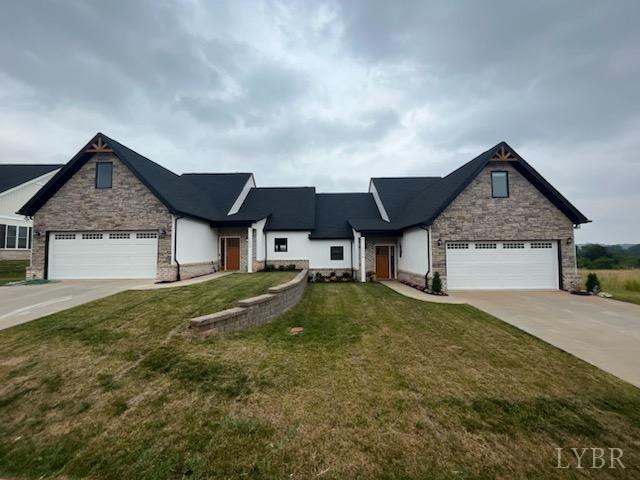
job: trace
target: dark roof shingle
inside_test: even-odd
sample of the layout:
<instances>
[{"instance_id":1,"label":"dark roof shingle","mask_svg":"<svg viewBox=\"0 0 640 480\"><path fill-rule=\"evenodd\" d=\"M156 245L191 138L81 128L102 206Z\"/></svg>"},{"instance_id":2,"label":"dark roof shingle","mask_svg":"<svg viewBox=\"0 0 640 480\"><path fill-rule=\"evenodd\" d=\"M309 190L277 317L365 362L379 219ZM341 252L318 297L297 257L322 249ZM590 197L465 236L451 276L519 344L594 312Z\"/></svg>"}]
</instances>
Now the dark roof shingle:
<instances>
[{"instance_id":1,"label":"dark roof shingle","mask_svg":"<svg viewBox=\"0 0 640 480\"><path fill-rule=\"evenodd\" d=\"M357 219L362 221L379 220L380 216L372 194L368 193L322 193L315 196L316 205L315 214L316 222L315 229L310 233L310 238L321 239L333 239L352 238L353 234L350 220Z\"/></svg>"},{"instance_id":2,"label":"dark roof shingle","mask_svg":"<svg viewBox=\"0 0 640 480\"><path fill-rule=\"evenodd\" d=\"M29 181L35 179L62 167L60 164L0 164L0 193L9 190Z\"/></svg>"}]
</instances>

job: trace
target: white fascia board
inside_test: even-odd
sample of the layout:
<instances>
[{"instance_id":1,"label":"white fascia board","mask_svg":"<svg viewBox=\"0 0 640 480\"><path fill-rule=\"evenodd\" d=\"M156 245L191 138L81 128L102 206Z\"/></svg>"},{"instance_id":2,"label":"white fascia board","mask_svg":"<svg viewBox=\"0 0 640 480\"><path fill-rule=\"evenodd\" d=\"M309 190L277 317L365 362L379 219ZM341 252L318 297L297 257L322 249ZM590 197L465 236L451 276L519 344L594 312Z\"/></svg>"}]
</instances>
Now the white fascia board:
<instances>
[{"instance_id":1,"label":"white fascia board","mask_svg":"<svg viewBox=\"0 0 640 480\"><path fill-rule=\"evenodd\" d=\"M227 214L228 215L232 215L237 213L240 209L247 196L251 189L256 187L255 180L253 174L251 174L239 195Z\"/></svg>"},{"instance_id":2,"label":"white fascia board","mask_svg":"<svg viewBox=\"0 0 640 480\"><path fill-rule=\"evenodd\" d=\"M375 186L375 184L371 178L369 186L369 191L373 196L378 209L381 216L385 221L389 222L390 220L388 215Z\"/></svg>"}]
</instances>

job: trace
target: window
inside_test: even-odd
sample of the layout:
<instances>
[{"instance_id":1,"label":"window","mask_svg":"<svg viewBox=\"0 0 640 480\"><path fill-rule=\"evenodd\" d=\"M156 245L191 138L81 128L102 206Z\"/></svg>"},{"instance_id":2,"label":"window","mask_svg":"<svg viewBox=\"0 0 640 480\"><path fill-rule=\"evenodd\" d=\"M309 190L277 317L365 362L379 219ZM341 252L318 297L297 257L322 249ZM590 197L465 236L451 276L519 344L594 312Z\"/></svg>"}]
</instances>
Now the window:
<instances>
[{"instance_id":1,"label":"window","mask_svg":"<svg viewBox=\"0 0 640 480\"><path fill-rule=\"evenodd\" d=\"M505 198L509 197L508 178L508 172L504 171L492 171L491 174L492 190L492 194L493 198Z\"/></svg>"},{"instance_id":2,"label":"window","mask_svg":"<svg viewBox=\"0 0 640 480\"><path fill-rule=\"evenodd\" d=\"M105 189L112 188L112 166L113 166L111 162L97 162L96 165L96 188L101 189Z\"/></svg>"},{"instance_id":3,"label":"window","mask_svg":"<svg viewBox=\"0 0 640 480\"><path fill-rule=\"evenodd\" d=\"M6 242L6 248L16 248L17 242L17 227L12 225L7 225Z\"/></svg>"},{"instance_id":4,"label":"window","mask_svg":"<svg viewBox=\"0 0 640 480\"><path fill-rule=\"evenodd\" d=\"M103 237L104 236L100 233L83 233L80 237L84 240L93 240L102 239Z\"/></svg>"},{"instance_id":5,"label":"window","mask_svg":"<svg viewBox=\"0 0 640 480\"><path fill-rule=\"evenodd\" d=\"M0 249L2 249L6 248L6 225L4 224L0 224Z\"/></svg>"},{"instance_id":6,"label":"window","mask_svg":"<svg viewBox=\"0 0 640 480\"><path fill-rule=\"evenodd\" d=\"M278 252L287 252L288 248L288 239L286 238L275 238L275 251Z\"/></svg>"},{"instance_id":7,"label":"window","mask_svg":"<svg viewBox=\"0 0 640 480\"><path fill-rule=\"evenodd\" d=\"M463 243L458 242L454 243L447 243L447 249L467 249L469 248L469 244L467 243Z\"/></svg>"},{"instance_id":8,"label":"window","mask_svg":"<svg viewBox=\"0 0 640 480\"><path fill-rule=\"evenodd\" d=\"M531 244L531 248L534 249L551 249L552 247L552 243L550 242L532 242Z\"/></svg>"},{"instance_id":9,"label":"window","mask_svg":"<svg viewBox=\"0 0 640 480\"><path fill-rule=\"evenodd\" d=\"M18 226L18 237L17 248L24 249L26 249L28 244L28 227L24 226L20 226L19 228Z\"/></svg>"},{"instance_id":10,"label":"window","mask_svg":"<svg viewBox=\"0 0 640 480\"><path fill-rule=\"evenodd\" d=\"M150 233L137 233L136 236L137 239L146 239L157 238L157 233L153 233L149 232Z\"/></svg>"},{"instance_id":11,"label":"window","mask_svg":"<svg viewBox=\"0 0 640 480\"><path fill-rule=\"evenodd\" d=\"M74 233L60 233L54 235L54 239L57 240L75 240L76 238L76 234Z\"/></svg>"},{"instance_id":12,"label":"window","mask_svg":"<svg viewBox=\"0 0 640 480\"><path fill-rule=\"evenodd\" d=\"M331 246L330 249L330 256L331 260L343 260L344 258L344 247L342 246Z\"/></svg>"},{"instance_id":13,"label":"window","mask_svg":"<svg viewBox=\"0 0 640 480\"><path fill-rule=\"evenodd\" d=\"M130 238L130 234L128 233L110 233L109 235L109 239L128 239Z\"/></svg>"},{"instance_id":14,"label":"window","mask_svg":"<svg viewBox=\"0 0 640 480\"><path fill-rule=\"evenodd\" d=\"M514 242L510 243L504 243L503 246L504 249L524 249L525 247L524 243L520 242Z\"/></svg>"},{"instance_id":15,"label":"window","mask_svg":"<svg viewBox=\"0 0 640 480\"><path fill-rule=\"evenodd\" d=\"M497 248L497 244L495 243L476 243L475 246L476 249L495 249Z\"/></svg>"}]
</instances>

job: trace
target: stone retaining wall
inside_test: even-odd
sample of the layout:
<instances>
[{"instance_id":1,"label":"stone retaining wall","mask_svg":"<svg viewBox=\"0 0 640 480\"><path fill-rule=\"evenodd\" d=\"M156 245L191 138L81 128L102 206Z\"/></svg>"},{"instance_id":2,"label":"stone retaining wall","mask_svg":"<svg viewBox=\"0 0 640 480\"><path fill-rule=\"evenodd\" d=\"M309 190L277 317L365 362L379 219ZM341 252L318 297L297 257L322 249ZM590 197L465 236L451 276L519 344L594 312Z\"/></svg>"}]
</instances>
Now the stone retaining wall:
<instances>
[{"instance_id":1,"label":"stone retaining wall","mask_svg":"<svg viewBox=\"0 0 640 480\"><path fill-rule=\"evenodd\" d=\"M268 322L296 305L302 297L307 283L307 269L298 273L294 279L274 287L269 288L268 293L238 301L237 307L232 308L211 314L191 319L190 328L195 332L207 334L215 334L239 329Z\"/></svg>"}]
</instances>

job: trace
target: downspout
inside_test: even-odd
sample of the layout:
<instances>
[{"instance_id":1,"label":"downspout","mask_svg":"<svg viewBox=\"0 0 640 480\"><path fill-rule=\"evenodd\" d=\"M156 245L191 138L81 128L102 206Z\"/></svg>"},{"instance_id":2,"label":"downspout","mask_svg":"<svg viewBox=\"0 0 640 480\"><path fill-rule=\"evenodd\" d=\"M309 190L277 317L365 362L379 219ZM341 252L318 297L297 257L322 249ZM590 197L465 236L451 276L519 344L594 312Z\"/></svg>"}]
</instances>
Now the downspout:
<instances>
[{"instance_id":1,"label":"downspout","mask_svg":"<svg viewBox=\"0 0 640 480\"><path fill-rule=\"evenodd\" d=\"M354 276L354 272L353 253L353 243L354 239L353 238L353 233L350 242L350 250L351 268L351 276L352 280Z\"/></svg>"},{"instance_id":2,"label":"downspout","mask_svg":"<svg viewBox=\"0 0 640 480\"><path fill-rule=\"evenodd\" d=\"M267 233L263 226L264 246L264 268L266 271L267 267Z\"/></svg>"},{"instance_id":3,"label":"downspout","mask_svg":"<svg viewBox=\"0 0 640 480\"><path fill-rule=\"evenodd\" d=\"M427 288L428 284L428 277L430 273L431 267L431 227L425 227L421 226L420 228L421 228L427 232L427 271L425 274L425 288Z\"/></svg>"},{"instance_id":4,"label":"downspout","mask_svg":"<svg viewBox=\"0 0 640 480\"><path fill-rule=\"evenodd\" d=\"M176 263L177 267L177 272L176 281L180 281L181 280L180 269L180 264L177 259L177 248L178 228L177 230L178 224L178 220L185 217L181 216L177 216L179 217L175 217L173 233L174 233L174 262Z\"/></svg>"}]
</instances>

